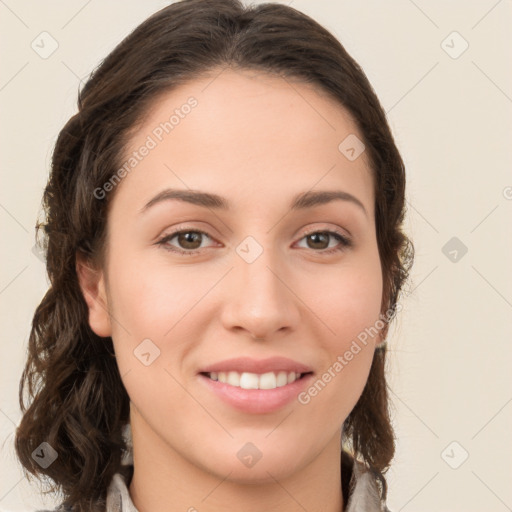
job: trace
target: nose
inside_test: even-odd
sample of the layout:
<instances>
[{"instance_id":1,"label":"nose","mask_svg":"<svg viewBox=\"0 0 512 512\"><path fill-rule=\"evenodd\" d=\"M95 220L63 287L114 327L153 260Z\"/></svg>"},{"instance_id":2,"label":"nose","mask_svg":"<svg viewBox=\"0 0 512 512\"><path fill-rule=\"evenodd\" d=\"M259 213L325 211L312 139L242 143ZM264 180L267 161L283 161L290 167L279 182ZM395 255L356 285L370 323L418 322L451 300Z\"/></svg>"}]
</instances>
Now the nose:
<instances>
[{"instance_id":1,"label":"nose","mask_svg":"<svg viewBox=\"0 0 512 512\"><path fill-rule=\"evenodd\" d=\"M248 263L242 259L236 262L235 267L228 277L228 284L221 317L223 325L227 330L243 332L257 340L268 340L287 331L296 331L300 319L299 300L293 291L291 274L284 263L278 263L270 251L266 249L254 262Z\"/></svg>"}]
</instances>

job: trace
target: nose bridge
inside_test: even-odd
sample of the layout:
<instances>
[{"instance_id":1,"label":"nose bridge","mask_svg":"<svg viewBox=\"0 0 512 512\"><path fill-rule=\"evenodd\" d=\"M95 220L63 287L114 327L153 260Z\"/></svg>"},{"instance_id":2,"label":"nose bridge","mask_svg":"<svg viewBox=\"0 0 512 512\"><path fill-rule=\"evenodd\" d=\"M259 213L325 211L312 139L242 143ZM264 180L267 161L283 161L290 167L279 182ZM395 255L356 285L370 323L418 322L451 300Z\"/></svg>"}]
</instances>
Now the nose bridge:
<instances>
[{"instance_id":1,"label":"nose bridge","mask_svg":"<svg viewBox=\"0 0 512 512\"><path fill-rule=\"evenodd\" d=\"M282 293L283 282L278 278L279 270L283 266L277 262L276 255L276 249L271 247L267 246L258 254L254 255L254 247L249 248L249 254L253 252L254 260L247 260L242 257L242 261L238 262L238 272L241 280L244 284L243 288L248 291L252 291L257 297L261 297L267 300L274 300L276 296Z\"/></svg>"},{"instance_id":2,"label":"nose bridge","mask_svg":"<svg viewBox=\"0 0 512 512\"><path fill-rule=\"evenodd\" d=\"M286 285L286 272L282 269L286 266L278 256L277 249L257 240L253 237L247 237L237 247L235 271L231 274L232 292L227 299L224 318L227 328L235 326L247 330L254 336L260 338L270 337L274 332L285 327L293 327L298 318L298 312L293 295ZM266 239L267 243L272 237L268 236Z\"/></svg>"},{"instance_id":3,"label":"nose bridge","mask_svg":"<svg viewBox=\"0 0 512 512\"><path fill-rule=\"evenodd\" d=\"M271 247L269 242L264 246L251 237L237 247L237 252L241 260L237 265L237 273L241 282L241 292L248 301L261 308L276 301L284 302L286 300L284 286L279 275L280 269L284 266L277 261L276 247ZM248 248L248 253L244 251ZM269 236L266 241L270 240Z\"/></svg>"}]
</instances>

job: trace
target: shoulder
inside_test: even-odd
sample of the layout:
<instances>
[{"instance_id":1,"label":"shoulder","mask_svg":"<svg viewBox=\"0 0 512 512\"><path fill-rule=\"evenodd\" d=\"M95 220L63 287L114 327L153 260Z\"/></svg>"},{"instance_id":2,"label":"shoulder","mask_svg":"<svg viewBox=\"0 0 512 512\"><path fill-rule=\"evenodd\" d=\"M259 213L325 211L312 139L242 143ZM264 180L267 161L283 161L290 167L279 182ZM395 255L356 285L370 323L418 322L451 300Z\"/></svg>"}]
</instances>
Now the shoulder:
<instances>
[{"instance_id":1,"label":"shoulder","mask_svg":"<svg viewBox=\"0 0 512 512\"><path fill-rule=\"evenodd\" d=\"M386 504L386 498L387 490L385 480L380 473L372 470L365 464L353 458L350 454L343 452L342 459L342 477L343 495L348 499L346 512L390 512ZM349 480L348 486L346 480L343 483L343 471L345 471L345 478Z\"/></svg>"},{"instance_id":2,"label":"shoulder","mask_svg":"<svg viewBox=\"0 0 512 512\"><path fill-rule=\"evenodd\" d=\"M138 512L130 498L128 487L133 476L134 468L133 464L123 464L118 468L118 472L114 474L107 490L106 504L105 507L106 512ZM73 506L62 503L53 509L39 509L34 512L73 512Z\"/></svg>"}]
</instances>

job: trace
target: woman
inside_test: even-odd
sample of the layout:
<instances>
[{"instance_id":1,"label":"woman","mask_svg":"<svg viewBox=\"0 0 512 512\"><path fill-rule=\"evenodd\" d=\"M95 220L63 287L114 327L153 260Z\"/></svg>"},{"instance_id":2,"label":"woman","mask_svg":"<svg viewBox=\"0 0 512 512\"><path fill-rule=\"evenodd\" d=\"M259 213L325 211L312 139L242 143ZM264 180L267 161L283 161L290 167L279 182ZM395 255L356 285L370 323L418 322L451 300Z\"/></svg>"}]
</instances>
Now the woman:
<instances>
[{"instance_id":1,"label":"woman","mask_svg":"<svg viewBox=\"0 0 512 512\"><path fill-rule=\"evenodd\" d=\"M16 451L27 472L51 478L64 495L61 509L77 511L262 510L387 511L385 473L395 453L385 377L386 334L412 261L412 246L401 227L404 214L405 171L382 109L364 73L334 37L306 15L279 3L245 7L236 0L184 0L162 9L139 26L100 65L79 94L79 110L62 129L54 151L50 178L44 194L47 267L51 285L34 316L20 398L24 414L16 435ZM23 403L23 387L29 388L30 404Z\"/></svg>"}]
</instances>

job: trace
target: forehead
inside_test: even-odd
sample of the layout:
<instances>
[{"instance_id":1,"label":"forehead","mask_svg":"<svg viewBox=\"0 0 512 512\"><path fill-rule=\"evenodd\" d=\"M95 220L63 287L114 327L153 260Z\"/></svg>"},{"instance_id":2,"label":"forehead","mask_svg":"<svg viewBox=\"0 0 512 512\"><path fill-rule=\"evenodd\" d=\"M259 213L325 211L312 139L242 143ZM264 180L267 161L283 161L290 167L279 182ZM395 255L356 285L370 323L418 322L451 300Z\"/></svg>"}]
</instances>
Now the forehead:
<instances>
[{"instance_id":1,"label":"forehead","mask_svg":"<svg viewBox=\"0 0 512 512\"><path fill-rule=\"evenodd\" d=\"M165 188L198 189L230 197L232 205L259 208L266 203L282 203L298 193L313 189L341 189L358 197L365 205L370 214L373 210L373 182L365 151L353 162L338 147L348 137L362 137L350 115L341 105L319 89L299 81L254 71L225 69L192 81L159 96L147 112L128 143L123 161L132 163L116 193L139 208L156 193Z\"/></svg>"}]
</instances>

